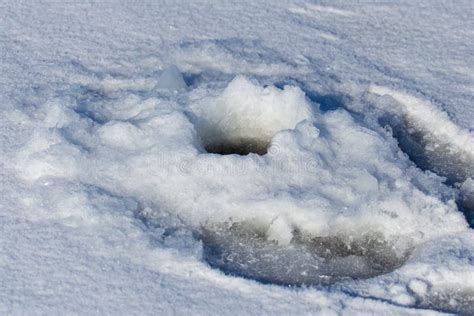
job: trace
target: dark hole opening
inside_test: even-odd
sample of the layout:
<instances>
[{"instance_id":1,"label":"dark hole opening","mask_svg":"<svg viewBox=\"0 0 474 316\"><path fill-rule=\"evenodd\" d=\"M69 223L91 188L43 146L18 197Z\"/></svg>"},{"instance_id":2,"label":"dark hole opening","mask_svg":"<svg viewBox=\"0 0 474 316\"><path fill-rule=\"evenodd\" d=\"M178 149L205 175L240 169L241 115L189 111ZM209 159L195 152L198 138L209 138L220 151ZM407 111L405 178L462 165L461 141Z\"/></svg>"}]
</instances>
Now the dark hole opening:
<instances>
[{"instance_id":1,"label":"dark hole opening","mask_svg":"<svg viewBox=\"0 0 474 316\"><path fill-rule=\"evenodd\" d=\"M236 140L216 142L205 145L205 150L209 153L224 155L236 154L239 155L247 155L253 153L260 155L264 155L268 152L269 143L263 142L261 140L253 139L240 139Z\"/></svg>"}]
</instances>

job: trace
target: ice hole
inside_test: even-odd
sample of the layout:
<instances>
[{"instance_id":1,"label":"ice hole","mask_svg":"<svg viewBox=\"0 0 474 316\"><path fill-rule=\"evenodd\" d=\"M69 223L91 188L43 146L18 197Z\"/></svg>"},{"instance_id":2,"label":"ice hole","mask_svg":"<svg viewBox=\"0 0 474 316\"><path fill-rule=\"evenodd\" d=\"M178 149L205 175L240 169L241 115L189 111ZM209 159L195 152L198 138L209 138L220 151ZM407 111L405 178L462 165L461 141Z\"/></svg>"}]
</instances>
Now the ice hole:
<instances>
[{"instance_id":1,"label":"ice hole","mask_svg":"<svg viewBox=\"0 0 474 316\"><path fill-rule=\"evenodd\" d=\"M435 139L428 131L420 129L412 124L408 118L404 118L395 123L393 119L388 119L385 117L380 120L380 124L388 123L392 129L393 135L398 141L400 149L407 154L412 161L422 170L429 170L441 176L446 177L448 184L461 183L471 176L474 168L474 162L472 154L463 148L459 149L452 146L448 140L443 140Z\"/></svg>"},{"instance_id":2,"label":"ice hole","mask_svg":"<svg viewBox=\"0 0 474 316\"><path fill-rule=\"evenodd\" d=\"M401 266L409 256L408 250L400 251L390 242L384 239L380 233L365 233L356 237L341 235L319 237L305 235L295 230L291 241L282 245L278 241L268 238L268 227L249 222L212 224L203 228L201 237L204 245L204 258L212 267L217 268L228 274L252 279L263 283L290 286L313 285L319 284L328 285L340 281L369 278L390 272Z\"/></svg>"},{"instance_id":3,"label":"ice hole","mask_svg":"<svg viewBox=\"0 0 474 316\"><path fill-rule=\"evenodd\" d=\"M200 99L191 106L191 110L196 118L196 129L203 146L208 153L245 155L250 153L265 154L274 135L280 131L293 128L300 122L306 119L311 120L313 116L312 108L308 102L303 91L299 87L286 86L282 89L272 86L261 87L244 77L238 76L228 84L221 94L217 96Z\"/></svg>"},{"instance_id":4,"label":"ice hole","mask_svg":"<svg viewBox=\"0 0 474 316\"><path fill-rule=\"evenodd\" d=\"M243 139L231 140L222 140L211 143L205 145L205 148L208 153L212 153L224 155L232 154L245 155L252 153L255 153L259 155L263 155L266 154L270 143L258 139L252 138L241 138Z\"/></svg>"}]
</instances>

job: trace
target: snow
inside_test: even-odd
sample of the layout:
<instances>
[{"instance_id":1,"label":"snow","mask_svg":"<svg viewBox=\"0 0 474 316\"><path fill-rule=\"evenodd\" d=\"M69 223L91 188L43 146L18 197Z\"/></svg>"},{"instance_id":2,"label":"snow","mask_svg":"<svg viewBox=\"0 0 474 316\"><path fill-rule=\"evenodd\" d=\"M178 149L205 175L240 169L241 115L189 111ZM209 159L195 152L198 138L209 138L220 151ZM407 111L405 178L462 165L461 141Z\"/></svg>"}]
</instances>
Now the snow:
<instances>
[{"instance_id":1,"label":"snow","mask_svg":"<svg viewBox=\"0 0 474 316\"><path fill-rule=\"evenodd\" d=\"M468 0L452 3L362 2L242 1L237 3L202 1L34 1L0 0L0 119L0 229L0 313L5 314L392 314L474 313L473 231L474 147L472 5Z\"/></svg>"}]
</instances>

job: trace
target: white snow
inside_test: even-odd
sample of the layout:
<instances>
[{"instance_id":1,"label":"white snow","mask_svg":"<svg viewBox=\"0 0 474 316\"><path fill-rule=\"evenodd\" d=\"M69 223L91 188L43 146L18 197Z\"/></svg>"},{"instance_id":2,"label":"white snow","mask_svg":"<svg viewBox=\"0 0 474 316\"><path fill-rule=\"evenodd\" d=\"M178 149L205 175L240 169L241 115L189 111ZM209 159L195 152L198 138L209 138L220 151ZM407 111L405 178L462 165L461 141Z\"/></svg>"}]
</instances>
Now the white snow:
<instances>
[{"instance_id":1,"label":"white snow","mask_svg":"<svg viewBox=\"0 0 474 316\"><path fill-rule=\"evenodd\" d=\"M472 14L469 0L450 3L362 2L257 1L222 2L204 1L29 1L0 0L0 194L0 314L307 314L435 314L445 312L472 314L474 303L474 234L468 223L474 208L474 143Z\"/></svg>"}]
</instances>

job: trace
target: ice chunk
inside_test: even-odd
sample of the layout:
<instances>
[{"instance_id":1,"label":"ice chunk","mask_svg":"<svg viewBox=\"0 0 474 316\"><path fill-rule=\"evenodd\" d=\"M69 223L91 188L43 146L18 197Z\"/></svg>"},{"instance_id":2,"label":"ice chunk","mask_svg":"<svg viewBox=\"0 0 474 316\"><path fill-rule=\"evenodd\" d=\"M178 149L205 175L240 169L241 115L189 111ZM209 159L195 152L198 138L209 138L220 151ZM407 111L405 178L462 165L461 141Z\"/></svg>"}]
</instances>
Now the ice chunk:
<instances>
[{"instance_id":1,"label":"ice chunk","mask_svg":"<svg viewBox=\"0 0 474 316\"><path fill-rule=\"evenodd\" d=\"M279 245L288 245L291 241L293 237L293 231L292 227L288 224L286 220L282 218L276 218L272 223L268 231L267 232L267 239L277 241Z\"/></svg>"},{"instance_id":2,"label":"ice chunk","mask_svg":"<svg viewBox=\"0 0 474 316\"><path fill-rule=\"evenodd\" d=\"M410 281L408 285L408 289L410 290L414 293L422 297L423 297L427 294L429 289L429 285L426 281L418 279L414 279Z\"/></svg>"},{"instance_id":3,"label":"ice chunk","mask_svg":"<svg viewBox=\"0 0 474 316\"><path fill-rule=\"evenodd\" d=\"M156 89L161 90L178 91L186 88L187 86L180 71L176 66L172 65L164 70L159 77L157 81Z\"/></svg>"}]
</instances>

